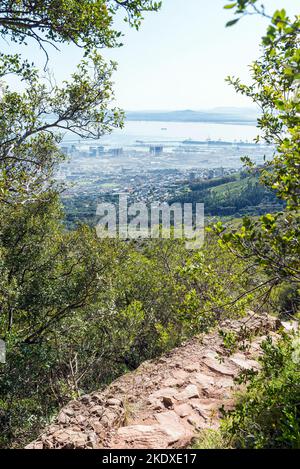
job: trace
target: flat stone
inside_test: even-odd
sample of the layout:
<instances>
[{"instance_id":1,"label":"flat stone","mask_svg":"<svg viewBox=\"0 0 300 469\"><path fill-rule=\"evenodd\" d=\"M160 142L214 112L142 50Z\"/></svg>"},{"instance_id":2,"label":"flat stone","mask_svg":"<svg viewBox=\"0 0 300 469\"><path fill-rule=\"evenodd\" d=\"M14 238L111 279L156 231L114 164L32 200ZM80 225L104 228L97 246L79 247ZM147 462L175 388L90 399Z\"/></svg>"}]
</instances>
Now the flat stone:
<instances>
[{"instance_id":1,"label":"flat stone","mask_svg":"<svg viewBox=\"0 0 300 469\"><path fill-rule=\"evenodd\" d=\"M206 421L206 419L199 414L200 413L193 413L187 418L187 422L191 425L197 430L203 428L203 425Z\"/></svg>"},{"instance_id":2,"label":"flat stone","mask_svg":"<svg viewBox=\"0 0 300 469\"><path fill-rule=\"evenodd\" d=\"M102 406L96 405L92 407L91 406L90 411L91 413L101 416L103 414L104 410Z\"/></svg>"},{"instance_id":3,"label":"flat stone","mask_svg":"<svg viewBox=\"0 0 300 469\"><path fill-rule=\"evenodd\" d=\"M164 397L171 397L171 398L176 394L177 390L171 387L167 387L169 388L162 388L156 391L149 396L151 398L160 398L162 399Z\"/></svg>"},{"instance_id":4,"label":"flat stone","mask_svg":"<svg viewBox=\"0 0 300 469\"><path fill-rule=\"evenodd\" d=\"M76 448L84 448L86 447L87 439L87 435L86 435L82 432L74 431L71 429L64 429L66 430L61 430L57 432L53 435L53 439L60 447L65 448L75 449Z\"/></svg>"},{"instance_id":5,"label":"flat stone","mask_svg":"<svg viewBox=\"0 0 300 469\"><path fill-rule=\"evenodd\" d=\"M245 358L245 356L237 353L232 356L228 359L240 368L244 370L248 370L252 369L257 370L258 368L258 364L256 361Z\"/></svg>"},{"instance_id":6,"label":"flat stone","mask_svg":"<svg viewBox=\"0 0 300 469\"><path fill-rule=\"evenodd\" d=\"M89 404L91 402L92 398L90 395L83 395L82 397L81 395L80 401L85 404Z\"/></svg>"},{"instance_id":7,"label":"flat stone","mask_svg":"<svg viewBox=\"0 0 300 469\"><path fill-rule=\"evenodd\" d=\"M85 416L81 414L77 415L76 414L76 418L75 421L80 425L86 422L87 422L88 418Z\"/></svg>"},{"instance_id":8,"label":"flat stone","mask_svg":"<svg viewBox=\"0 0 300 469\"><path fill-rule=\"evenodd\" d=\"M174 410L178 416L182 418L187 416L192 413L192 407L188 404L182 404L174 407Z\"/></svg>"},{"instance_id":9,"label":"flat stone","mask_svg":"<svg viewBox=\"0 0 300 469\"><path fill-rule=\"evenodd\" d=\"M181 386L184 382L183 380L179 380L174 378L169 378L163 382L163 386L168 387L166 388L175 387Z\"/></svg>"},{"instance_id":10,"label":"flat stone","mask_svg":"<svg viewBox=\"0 0 300 469\"><path fill-rule=\"evenodd\" d=\"M173 399L169 397L164 396L162 400L163 404L166 408L172 408L174 403Z\"/></svg>"},{"instance_id":11,"label":"flat stone","mask_svg":"<svg viewBox=\"0 0 300 469\"><path fill-rule=\"evenodd\" d=\"M91 400L96 402L101 403L103 402L103 395L100 393L95 392L95 394L94 392L91 396Z\"/></svg>"},{"instance_id":12,"label":"flat stone","mask_svg":"<svg viewBox=\"0 0 300 469\"><path fill-rule=\"evenodd\" d=\"M292 321L282 321L282 325L286 330L290 332L291 331L297 332L299 329L299 322L294 320Z\"/></svg>"},{"instance_id":13,"label":"flat stone","mask_svg":"<svg viewBox=\"0 0 300 469\"><path fill-rule=\"evenodd\" d=\"M115 443L113 443L111 447L117 449L131 448L138 449L164 449L168 447L169 439L168 435L164 431L160 425L133 425L118 429L117 434L117 439Z\"/></svg>"},{"instance_id":14,"label":"flat stone","mask_svg":"<svg viewBox=\"0 0 300 469\"><path fill-rule=\"evenodd\" d=\"M37 450L44 449L44 446L42 441L37 441L32 443L31 443L24 448L27 449L33 449Z\"/></svg>"},{"instance_id":15,"label":"flat stone","mask_svg":"<svg viewBox=\"0 0 300 469\"><path fill-rule=\"evenodd\" d=\"M155 417L158 422L163 430L170 438L169 442L172 443L176 442L180 440L184 440L187 436L187 431L185 427L181 423L180 419L177 414L173 411L169 411L157 414Z\"/></svg>"},{"instance_id":16,"label":"flat stone","mask_svg":"<svg viewBox=\"0 0 300 469\"><path fill-rule=\"evenodd\" d=\"M190 399L199 397L199 393L198 389L196 385L190 384L192 385L189 385L181 392L175 395L176 400L181 401L189 400Z\"/></svg>"},{"instance_id":17,"label":"flat stone","mask_svg":"<svg viewBox=\"0 0 300 469\"><path fill-rule=\"evenodd\" d=\"M198 372L200 373L195 374L192 379L198 383L203 389L210 389L215 384L215 380L212 376L202 373Z\"/></svg>"},{"instance_id":18,"label":"flat stone","mask_svg":"<svg viewBox=\"0 0 300 469\"><path fill-rule=\"evenodd\" d=\"M91 419L90 418L89 425L90 427L94 430L96 434L101 434L104 430L104 428L100 420L95 418Z\"/></svg>"},{"instance_id":19,"label":"flat stone","mask_svg":"<svg viewBox=\"0 0 300 469\"><path fill-rule=\"evenodd\" d=\"M181 369L177 369L172 371L172 374L175 379L186 380L187 376L188 378L188 373L185 371Z\"/></svg>"},{"instance_id":20,"label":"flat stone","mask_svg":"<svg viewBox=\"0 0 300 469\"><path fill-rule=\"evenodd\" d=\"M234 385L234 381L233 378L229 377L217 377L215 381L215 385L219 388L223 388L227 389L232 387Z\"/></svg>"},{"instance_id":21,"label":"flat stone","mask_svg":"<svg viewBox=\"0 0 300 469\"><path fill-rule=\"evenodd\" d=\"M209 354L203 358L203 361L208 368L215 372L228 376L235 376L236 374L236 367L227 363L225 364L220 361L217 357L217 355L213 356Z\"/></svg>"},{"instance_id":22,"label":"flat stone","mask_svg":"<svg viewBox=\"0 0 300 469\"><path fill-rule=\"evenodd\" d=\"M150 404L154 411L155 410L159 410L164 408L164 405L161 400L158 399L150 396L148 399L147 403L149 406Z\"/></svg>"},{"instance_id":23,"label":"flat stone","mask_svg":"<svg viewBox=\"0 0 300 469\"><path fill-rule=\"evenodd\" d=\"M116 424L121 422L122 418L122 412L121 414L117 412L110 411L109 408L103 413L101 420L102 425L106 426L107 427L112 427Z\"/></svg>"},{"instance_id":24,"label":"flat stone","mask_svg":"<svg viewBox=\"0 0 300 469\"><path fill-rule=\"evenodd\" d=\"M201 415L205 420L209 420L213 418L219 414L219 409L223 402L217 399L204 399L202 400L198 400L191 403L193 409L197 411L197 413Z\"/></svg>"}]
</instances>

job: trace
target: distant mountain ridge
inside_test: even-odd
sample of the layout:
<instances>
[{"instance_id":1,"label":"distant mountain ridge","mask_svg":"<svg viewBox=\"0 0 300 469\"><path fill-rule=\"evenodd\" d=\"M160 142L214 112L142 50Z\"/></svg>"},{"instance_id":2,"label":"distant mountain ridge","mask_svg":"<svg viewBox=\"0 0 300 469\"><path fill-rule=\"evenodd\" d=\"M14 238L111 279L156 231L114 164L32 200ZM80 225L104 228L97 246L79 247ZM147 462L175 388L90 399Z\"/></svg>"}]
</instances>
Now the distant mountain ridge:
<instances>
[{"instance_id":1,"label":"distant mountain ridge","mask_svg":"<svg viewBox=\"0 0 300 469\"><path fill-rule=\"evenodd\" d=\"M220 107L210 110L197 111L186 109L188 110L168 111L130 111L126 112L126 117L127 121L153 121L176 122L197 122L233 124L246 125L255 125L257 120L258 114L257 109L247 108Z\"/></svg>"}]
</instances>

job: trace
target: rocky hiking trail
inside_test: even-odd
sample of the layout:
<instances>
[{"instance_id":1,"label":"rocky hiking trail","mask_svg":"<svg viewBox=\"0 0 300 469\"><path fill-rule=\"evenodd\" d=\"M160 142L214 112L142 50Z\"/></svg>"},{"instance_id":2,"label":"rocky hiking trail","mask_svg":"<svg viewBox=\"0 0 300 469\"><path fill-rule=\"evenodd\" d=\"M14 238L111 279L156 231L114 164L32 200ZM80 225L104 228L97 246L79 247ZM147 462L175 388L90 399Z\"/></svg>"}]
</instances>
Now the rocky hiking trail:
<instances>
[{"instance_id":1,"label":"rocky hiking trail","mask_svg":"<svg viewBox=\"0 0 300 469\"><path fill-rule=\"evenodd\" d=\"M67 404L60 412L53 424L46 428L36 441L26 447L36 449L88 448L99 449L151 449L184 448L189 446L202 429L218 428L221 415L220 408L231 409L234 405L234 397L238 388L233 379L244 369L258 369L257 359L260 352L260 343L265 339L267 334L276 336L276 330L281 326L281 322L269 316L259 316L252 314L241 320L227 320L221 325L222 330L234 332L246 342L242 350L229 355L217 329L208 334L196 337L158 359L145 362L135 371L121 376L103 391L84 396Z\"/></svg>"}]
</instances>

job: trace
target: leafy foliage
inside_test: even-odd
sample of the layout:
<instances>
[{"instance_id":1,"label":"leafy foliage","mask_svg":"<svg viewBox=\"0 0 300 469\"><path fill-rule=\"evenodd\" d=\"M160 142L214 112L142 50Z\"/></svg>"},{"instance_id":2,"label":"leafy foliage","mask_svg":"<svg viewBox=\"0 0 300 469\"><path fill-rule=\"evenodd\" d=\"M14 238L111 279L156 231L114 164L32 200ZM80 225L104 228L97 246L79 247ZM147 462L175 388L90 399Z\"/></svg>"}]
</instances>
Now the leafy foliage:
<instances>
[{"instance_id":1,"label":"leafy foliage","mask_svg":"<svg viewBox=\"0 0 300 469\"><path fill-rule=\"evenodd\" d=\"M120 33L114 29L113 20L118 11L126 12L130 25L139 28L143 12L159 10L160 3L147 0L94 0L79 1L67 0L31 1L2 1L0 8L0 36L26 46L30 39L36 40L48 58L47 46L63 43L72 43L83 49L85 56L69 80L58 86L49 74L44 80L32 63L22 59L21 55L0 54L0 203L0 335L7 343L7 364L0 366L0 417L1 427L0 446L22 446L45 421L50 419L58 405L80 394L82 389L91 389L92 385L99 386L126 368L124 356L131 348L140 330L144 315L142 302L134 296L128 304L115 305L116 297L113 280L127 254L123 245L108 241L99 242L95 232L84 226L72 231L66 231L61 221L62 217L59 196L62 189L53 181L53 171L62 158L58 145L64 132L71 132L81 137L98 138L122 125L123 113L113 106L112 74L116 67L115 63L106 63L96 49L120 45ZM16 91L7 84L12 74L22 83L22 91Z\"/></svg>"},{"instance_id":2,"label":"leafy foliage","mask_svg":"<svg viewBox=\"0 0 300 469\"><path fill-rule=\"evenodd\" d=\"M266 214L258 220L245 218L241 230L230 231L220 224L216 225L216 230L223 244L240 257L251 259L258 269L263 268L269 279L270 290L284 282L291 282L299 285L300 277L300 241L299 209L300 191L299 180L300 148L299 144L300 126L300 109L299 88L300 66L299 31L299 15L292 21L284 10L279 10L270 17L271 23L263 40L263 56L252 65L253 84L249 85L242 84L239 79L227 79L237 91L249 97L261 108L262 114L258 121L258 126L265 141L274 145L277 150L273 159L265 164L260 173L261 182L269 189L275 190L278 197L286 203L286 211L275 214ZM252 12L267 16L263 7L258 9L256 1L241 1L231 4L229 8L236 8L236 14L242 15ZM248 161L250 167L254 166Z\"/></svg>"},{"instance_id":3,"label":"leafy foliage","mask_svg":"<svg viewBox=\"0 0 300 469\"><path fill-rule=\"evenodd\" d=\"M152 358L216 324L221 318L241 316L247 307L269 295L269 289L291 281L298 291L299 277L299 119L298 79L299 65L298 18L292 23L283 11L276 13L264 42L265 56L253 66L254 85L247 87L233 80L235 88L263 105L263 114L259 122L266 140L276 145L277 151L273 162L264 168L261 177L267 189L275 190L288 206L285 213L264 216L260 221L246 219L241 229L225 233L221 223L215 227L221 242L209 231L204 248L191 255L179 240L126 243L113 240L99 240L93 230L83 225L69 232L63 225L58 186L53 181L53 170L62 157L57 145L61 138L60 132L70 131L79 136L97 138L122 124L123 113L112 106L113 95L111 77L116 64L106 64L94 48L119 45L120 33L114 30L113 19L119 11L126 11L130 25L138 28L144 11L157 10L161 3L148 0L87 0L80 2L69 0L28 1L6 0L0 6L0 35L25 45L29 38L35 39L46 52L46 44L73 43L84 49L85 57L71 79L60 86L41 79L35 67L17 55L0 55L0 75L1 79L0 112L7 117L0 122L0 333L7 345L7 363L0 368L0 446L19 447L27 443L64 402L104 385L120 374L135 367L145 359ZM249 392L256 390L262 401L253 400L250 418L246 407L240 407L230 418L229 430L242 447L244 443L237 433L236 421L242 430L257 421L261 424L262 436L256 435L251 444L260 447L268 444L297 446L299 442L299 382L292 357L296 350L288 341L278 348L267 341L262 375L254 376ZM257 8L256 1L244 0L230 5L240 17L251 7ZM13 73L24 82L24 92L15 92L7 84L7 77ZM271 423L270 428L260 421L261 402L267 403L266 421ZM235 346L235 338L227 336L225 340L228 348ZM278 432L271 430L279 421ZM282 404L278 413L277 402Z\"/></svg>"},{"instance_id":4,"label":"leafy foliage","mask_svg":"<svg viewBox=\"0 0 300 469\"><path fill-rule=\"evenodd\" d=\"M45 187L45 182L50 179L54 166L62 157L57 146L62 137L61 132L70 131L81 137L98 138L118 127L122 126L123 114L120 110L112 106L113 96L111 77L116 67L116 63L106 63L97 50L102 47L114 47L118 45L121 34L114 30L113 19L119 10L125 11L130 24L138 29L144 11L157 11L160 7L160 3L149 0L132 0L124 2L116 0L87 0L80 2L69 0L27 1L7 0L1 3L0 12L0 35L6 39L26 45L28 39L36 40L45 53L48 61L47 46L67 42L83 48L85 55L69 82L65 82L61 87L57 86L50 75L45 79L40 79L38 71L33 64L23 60L20 55L0 53L0 113L6 117L0 122L0 189L1 203L11 203L19 198L19 202L29 201ZM24 83L25 91L19 92L10 89L6 79L12 74Z\"/></svg>"},{"instance_id":5,"label":"leafy foliage","mask_svg":"<svg viewBox=\"0 0 300 469\"><path fill-rule=\"evenodd\" d=\"M273 160L265 165L261 172L261 182L267 187L276 191L278 196L286 202L286 211L275 214L266 214L257 221L246 217L240 230L228 230L219 222L215 228L221 244L242 259L250 259L257 271L266 274L268 288L267 296L276 302L280 313L296 315L299 310L300 254L299 196L300 192L299 179L300 153L300 101L299 96L300 60L300 17L296 16L293 21L288 17L286 11L282 8L269 17L271 23L263 40L263 57L252 65L253 84L249 85L241 84L239 79L227 79L237 91L249 97L261 108L262 114L257 123L265 140L275 145L276 151ZM275 344L270 337L262 344L261 371L257 373L246 373L242 382L248 383L246 392L242 396L235 410L226 414L223 426L223 438L231 437L230 445L240 448L300 448L300 415L299 336L283 335L282 339ZM242 0L228 5L227 9L236 9L235 13L239 17L229 22L228 27L234 24L243 16L250 13L261 14L268 17L263 6L258 7L256 0ZM253 164L248 160L249 167L253 169Z\"/></svg>"},{"instance_id":6,"label":"leafy foliage","mask_svg":"<svg viewBox=\"0 0 300 469\"><path fill-rule=\"evenodd\" d=\"M292 338L284 334L279 343L274 344L270 338L262 344L263 354L261 360L262 368L260 372L251 375L248 379L247 391L241 398L235 409L227 414L222 427L222 432L225 438L230 440L230 444L238 448L300 448L300 400L299 337Z\"/></svg>"},{"instance_id":7,"label":"leafy foliage","mask_svg":"<svg viewBox=\"0 0 300 469\"><path fill-rule=\"evenodd\" d=\"M0 292L1 309L0 332L7 345L7 363L0 368L0 414L5 430L1 435L1 446L23 446L52 417L57 408L73 398L101 387L119 375L138 366L143 360L155 357L199 332L206 331L223 317L234 317L244 314L245 307L254 300L253 295L242 295L254 283L243 263L239 263L218 246L214 235L208 235L205 248L191 256L182 242L171 240L131 243L114 240L99 240L92 229L83 226L74 231L67 231L63 228L57 196L48 194L44 199L16 207L7 206L0 219L1 245L0 268L1 273Z\"/></svg>"},{"instance_id":8,"label":"leafy foliage","mask_svg":"<svg viewBox=\"0 0 300 469\"><path fill-rule=\"evenodd\" d=\"M137 28L141 25L143 11L157 11L162 3L149 0L130 0L126 1L112 0L84 0L79 2L72 0L37 0L33 2L28 0L6 0L1 2L0 17L1 37L9 37L13 42L25 43L30 38L35 40L44 48L49 43L54 45L58 43L71 42L88 51L103 47L113 47L120 44L121 33L113 29L113 19L116 12L121 9L127 14L126 19Z\"/></svg>"},{"instance_id":9,"label":"leafy foliage","mask_svg":"<svg viewBox=\"0 0 300 469\"><path fill-rule=\"evenodd\" d=\"M269 211L276 212L284 207L284 203L277 198L274 190L270 190L260 183L257 177L247 174L242 173L234 177L229 176L191 184L190 191L185 194L177 196L171 202L191 203L194 202L204 202L205 210L206 215L222 217L229 216L238 218L247 215L255 216L260 215Z\"/></svg>"},{"instance_id":10,"label":"leafy foliage","mask_svg":"<svg viewBox=\"0 0 300 469\"><path fill-rule=\"evenodd\" d=\"M98 54L92 54L90 58L82 61L73 75L71 82L65 82L61 89L56 85L48 85L39 82L38 74L36 70L21 62L18 56L2 56L3 62L0 68L0 75L3 79L10 74L17 74L25 82L25 92L10 91L7 85L3 84L2 89L2 97L0 101L0 112L7 117L1 120L0 127L0 175L1 201L9 204L19 197L21 201L25 198L33 196L35 191L44 190L45 181L51 179L53 169L62 156L57 146L61 138L57 131L69 131L83 137L98 138L102 135L121 125L122 114L119 110L109 107L112 99L111 82L111 75L115 67L114 64L107 65Z\"/></svg>"}]
</instances>

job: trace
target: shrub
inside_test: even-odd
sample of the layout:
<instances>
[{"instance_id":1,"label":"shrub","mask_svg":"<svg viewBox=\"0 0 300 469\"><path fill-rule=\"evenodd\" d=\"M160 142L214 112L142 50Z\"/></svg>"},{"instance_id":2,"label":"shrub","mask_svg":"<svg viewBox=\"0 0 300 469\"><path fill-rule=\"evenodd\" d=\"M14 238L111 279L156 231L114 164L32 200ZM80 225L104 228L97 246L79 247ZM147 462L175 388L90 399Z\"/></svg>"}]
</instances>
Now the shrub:
<instances>
[{"instance_id":1,"label":"shrub","mask_svg":"<svg viewBox=\"0 0 300 469\"><path fill-rule=\"evenodd\" d=\"M225 418L222 424L222 433L225 437L229 437L232 445L238 448L300 448L300 341L299 336L288 336L284 333L279 342L275 345L269 337L262 345L264 354L260 360L262 367L259 373L246 373L243 378L248 381L247 390L239 400L235 409L225 414Z\"/></svg>"}]
</instances>

